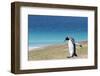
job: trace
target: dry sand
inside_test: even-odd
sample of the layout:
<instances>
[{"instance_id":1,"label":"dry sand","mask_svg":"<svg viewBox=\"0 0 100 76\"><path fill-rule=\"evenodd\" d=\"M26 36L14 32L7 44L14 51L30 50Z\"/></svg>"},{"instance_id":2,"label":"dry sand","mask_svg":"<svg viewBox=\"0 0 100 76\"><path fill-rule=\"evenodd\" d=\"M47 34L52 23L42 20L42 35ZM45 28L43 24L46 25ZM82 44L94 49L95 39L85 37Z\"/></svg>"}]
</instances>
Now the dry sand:
<instances>
[{"instance_id":1,"label":"dry sand","mask_svg":"<svg viewBox=\"0 0 100 76\"><path fill-rule=\"evenodd\" d=\"M67 59L67 56L69 56L68 49L68 48L67 44L60 44L58 45L53 45L42 48L32 49L29 51L28 52L28 60L45 60L58 59ZM74 57L74 59L78 58L76 59L81 58L87 58L88 53L88 49L87 45L88 47L87 41L84 41L79 43L83 44L82 45L82 47L77 46L77 52L78 56L79 57Z\"/></svg>"}]
</instances>

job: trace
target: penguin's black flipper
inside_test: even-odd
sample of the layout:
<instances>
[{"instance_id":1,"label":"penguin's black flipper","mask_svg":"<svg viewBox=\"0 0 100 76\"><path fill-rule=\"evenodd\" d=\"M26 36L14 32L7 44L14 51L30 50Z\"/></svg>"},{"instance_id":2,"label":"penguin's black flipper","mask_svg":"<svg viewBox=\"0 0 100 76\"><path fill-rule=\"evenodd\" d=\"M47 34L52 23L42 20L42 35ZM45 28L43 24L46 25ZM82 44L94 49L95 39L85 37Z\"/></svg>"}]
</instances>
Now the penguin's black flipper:
<instances>
[{"instance_id":1,"label":"penguin's black flipper","mask_svg":"<svg viewBox=\"0 0 100 76\"><path fill-rule=\"evenodd\" d=\"M82 45L79 46L82 48Z\"/></svg>"}]
</instances>

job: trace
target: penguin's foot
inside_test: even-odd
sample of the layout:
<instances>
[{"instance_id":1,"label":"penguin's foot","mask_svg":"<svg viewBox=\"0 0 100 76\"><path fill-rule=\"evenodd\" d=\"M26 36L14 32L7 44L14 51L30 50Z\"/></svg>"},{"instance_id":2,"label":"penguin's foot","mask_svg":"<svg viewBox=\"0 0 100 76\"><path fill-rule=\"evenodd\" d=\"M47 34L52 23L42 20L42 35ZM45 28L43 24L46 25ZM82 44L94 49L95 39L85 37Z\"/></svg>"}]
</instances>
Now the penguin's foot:
<instances>
[{"instance_id":1,"label":"penguin's foot","mask_svg":"<svg viewBox=\"0 0 100 76\"><path fill-rule=\"evenodd\" d=\"M67 58L72 58L72 56L68 56Z\"/></svg>"},{"instance_id":2,"label":"penguin's foot","mask_svg":"<svg viewBox=\"0 0 100 76\"><path fill-rule=\"evenodd\" d=\"M79 57L76 55L72 55L74 56L68 56L67 58Z\"/></svg>"},{"instance_id":3,"label":"penguin's foot","mask_svg":"<svg viewBox=\"0 0 100 76\"><path fill-rule=\"evenodd\" d=\"M73 55L75 56L71 56L74 57L79 57L77 56Z\"/></svg>"},{"instance_id":4,"label":"penguin's foot","mask_svg":"<svg viewBox=\"0 0 100 76\"><path fill-rule=\"evenodd\" d=\"M73 54L72 57L77 57L77 54Z\"/></svg>"}]
</instances>

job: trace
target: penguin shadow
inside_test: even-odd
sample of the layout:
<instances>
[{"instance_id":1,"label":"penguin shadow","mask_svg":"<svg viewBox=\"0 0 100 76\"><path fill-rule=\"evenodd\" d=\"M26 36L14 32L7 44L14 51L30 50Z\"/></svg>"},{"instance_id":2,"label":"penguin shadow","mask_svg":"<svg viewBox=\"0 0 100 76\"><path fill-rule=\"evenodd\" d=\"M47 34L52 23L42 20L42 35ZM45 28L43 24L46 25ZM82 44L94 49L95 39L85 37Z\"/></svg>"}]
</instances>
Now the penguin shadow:
<instances>
[{"instance_id":1,"label":"penguin shadow","mask_svg":"<svg viewBox=\"0 0 100 76\"><path fill-rule=\"evenodd\" d=\"M77 56L72 56L74 57L70 56L67 56L68 59L77 59L79 57Z\"/></svg>"}]
</instances>

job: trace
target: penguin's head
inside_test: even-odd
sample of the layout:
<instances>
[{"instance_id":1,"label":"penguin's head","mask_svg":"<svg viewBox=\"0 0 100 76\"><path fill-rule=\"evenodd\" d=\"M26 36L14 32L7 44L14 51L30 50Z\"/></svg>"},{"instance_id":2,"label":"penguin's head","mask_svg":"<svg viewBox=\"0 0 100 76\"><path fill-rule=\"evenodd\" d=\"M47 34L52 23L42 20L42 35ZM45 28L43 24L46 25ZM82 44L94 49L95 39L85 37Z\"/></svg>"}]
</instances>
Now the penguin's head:
<instances>
[{"instance_id":1,"label":"penguin's head","mask_svg":"<svg viewBox=\"0 0 100 76\"><path fill-rule=\"evenodd\" d=\"M69 40L69 37L66 37L65 40Z\"/></svg>"}]
</instances>

